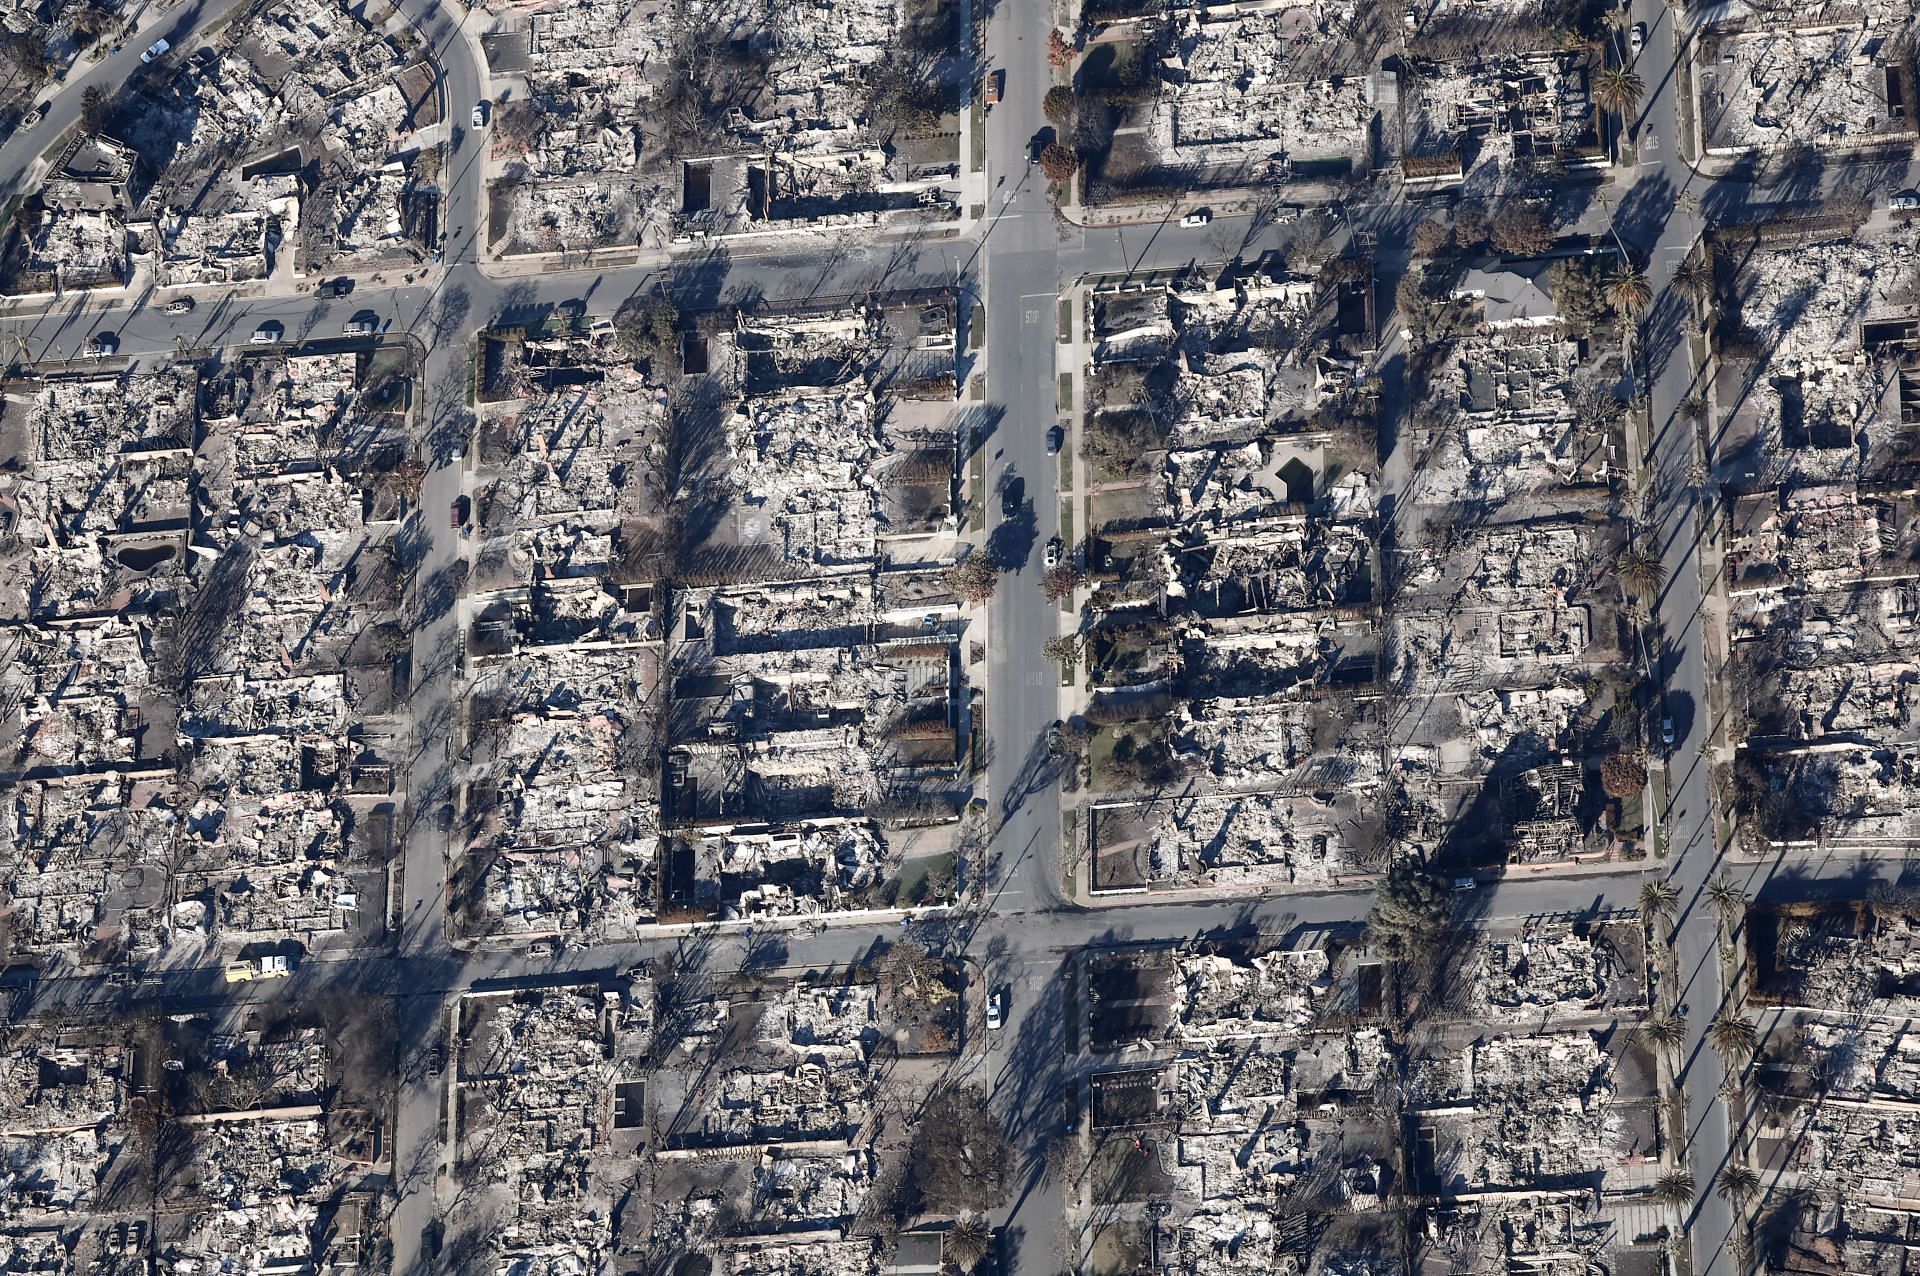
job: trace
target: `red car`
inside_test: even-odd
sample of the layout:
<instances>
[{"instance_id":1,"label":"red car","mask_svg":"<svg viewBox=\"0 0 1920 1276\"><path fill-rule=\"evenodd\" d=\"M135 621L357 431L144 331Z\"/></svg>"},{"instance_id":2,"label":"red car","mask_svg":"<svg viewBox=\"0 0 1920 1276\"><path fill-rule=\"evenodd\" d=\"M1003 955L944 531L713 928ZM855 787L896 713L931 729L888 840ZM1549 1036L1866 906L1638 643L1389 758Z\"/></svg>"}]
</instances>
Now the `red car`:
<instances>
[{"instance_id":1,"label":"red car","mask_svg":"<svg viewBox=\"0 0 1920 1276\"><path fill-rule=\"evenodd\" d=\"M470 500L468 496L462 494L451 503L451 526L456 529L464 528L468 520L470 509Z\"/></svg>"}]
</instances>

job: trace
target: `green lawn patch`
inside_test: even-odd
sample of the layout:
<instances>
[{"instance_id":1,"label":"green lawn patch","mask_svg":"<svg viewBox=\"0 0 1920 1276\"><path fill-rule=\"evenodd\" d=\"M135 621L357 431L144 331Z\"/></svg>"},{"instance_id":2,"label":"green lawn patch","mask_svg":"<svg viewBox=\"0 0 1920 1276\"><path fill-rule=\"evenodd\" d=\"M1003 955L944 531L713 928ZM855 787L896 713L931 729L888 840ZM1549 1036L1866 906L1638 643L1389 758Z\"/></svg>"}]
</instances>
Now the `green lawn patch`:
<instances>
[{"instance_id":1,"label":"green lawn patch","mask_svg":"<svg viewBox=\"0 0 1920 1276\"><path fill-rule=\"evenodd\" d=\"M1148 490L1142 487L1108 488L1089 496L1089 533L1117 520L1142 517L1151 510L1151 502Z\"/></svg>"},{"instance_id":2,"label":"green lawn patch","mask_svg":"<svg viewBox=\"0 0 1920 1276\"><path fill-rule=\"evenodd\" d=\"M1072 406L1073 386L1073 374L1069 372L1063 372L1058 375L1058 397L1059 403L1058 410L1063 413L1069 413Z\"/></svg>"},{"instance_id":3,"label":"green lawn patch","mask_svg":"<svg viewBox=\"0 0 1920 1276\"><path fill-rule=\"evenodd\" d=\"M977 304L973 307L969 332L969 349L975 351L983 349L986 330L986 309L984 304Z\"/></svg>"},{"instance_id":4,"label":"green lawn patch","mask_svg":"<svg viewBox=\"0 0 1920 1276\"><path fill-rule=\"evenodd\" d=\"M985 456L983 447L976 446L968 464L969 481L965 504L966 522L969 526L977 520L985 497Z\"/></svg>"},{"instance_id":5,"label":"green lawn patch","mask_svg":"<svg viewBox=\"0 0 1920 1276\"><path fill-rule=\"evenodd\" d=\"M971 169L975 172L985 171L986 151L986 113L983 101L976 98L971 107Z\"/></svg>"},{"instance_id":6,"label":"green lawn patch","mask_svg":"<svg viewBox=\"0 0 1920 1276\"><path fill-rule=\"evenodd\" d=\"M1071 899L1076 893L1075 849L1079 813L1077 809L1069 809L1062 812L1060 859L1062 867L1062 892ZM1077 1029L1074 999L1072 995L1072 966L1069 965L1063 1000L1065 1035L1068 1041L1067 1051L1070 1056L1077 1053Z\"/></svg>"},{"instance_id":7,"label":"green lawn patch","mask_svg":"<svg viewBox=\"0 0 1920 1276\"><path fill-rule=\"evenodd\" d=\"M914 906L938 904L952 897L957 861L956 852L946 852L941 854L905 860L892 882L888 884L894 903Z\"/></svg>"},{"instance_id":8,"label":"green lawn patch","mask_svg":"<svg viewBox=\"0 0 1920 1276\"><path fill-rule=\"evenodd\" d=\"M1072 339L1072 303L1071 298L1060 300L1058 312L1058 341L1063 344L1070 343Z\"/></svg>"}]
</instances>

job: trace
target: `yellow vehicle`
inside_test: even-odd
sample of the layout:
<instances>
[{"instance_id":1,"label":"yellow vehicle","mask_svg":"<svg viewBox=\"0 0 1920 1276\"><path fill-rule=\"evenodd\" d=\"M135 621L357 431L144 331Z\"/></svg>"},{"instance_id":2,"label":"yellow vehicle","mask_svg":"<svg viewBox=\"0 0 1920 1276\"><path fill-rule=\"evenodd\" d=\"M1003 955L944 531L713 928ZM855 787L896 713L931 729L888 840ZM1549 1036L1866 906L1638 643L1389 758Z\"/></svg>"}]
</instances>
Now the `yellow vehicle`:
<instances>
[{"instance_id":1,"label":"yellow vehicle","mask_svg":"<svg viewBox=\"0 0 1920 1276\"><path fill-rule=\"evenodd\" d=\"M244 962L229 963L225 968L225 978L227 983L231 984L251 981L256 978L256 971L252 964Z\"/></svg>"}]
</instances>

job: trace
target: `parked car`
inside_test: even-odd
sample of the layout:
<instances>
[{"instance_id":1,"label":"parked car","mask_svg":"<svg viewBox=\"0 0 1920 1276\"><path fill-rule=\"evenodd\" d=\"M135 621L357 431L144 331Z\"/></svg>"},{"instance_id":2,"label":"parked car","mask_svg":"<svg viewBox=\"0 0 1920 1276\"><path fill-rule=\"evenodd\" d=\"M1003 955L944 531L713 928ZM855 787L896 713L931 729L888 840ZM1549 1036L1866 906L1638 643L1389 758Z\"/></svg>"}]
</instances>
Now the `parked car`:
<instances>
[{"instance_id":1,"label":"parked car","mask_svg":"<svg viewBox=\"0 0 1920 1276\"><path fill-rule=\"evenodd\" d=\"M284 334L284 325L276 321L269 321L258 326L249 338L249 342L255 344L264 344L278 342Z\"/></svg>"},{"instance_id":2,"label":"parked car","mask_svg":"<svg viewBox=\"0 0 1920 1276\"><path fill-rule=\"evenodd\" d=\"M116 353L119 347L119 339L114 332L97 332L92 337L86 349L87 356L93 358L107 357Z\"/></svg>"},{"instance_id":3,"label":"parked car","mask_svg":"<svg viewBox=\"0 0 1920 1276\"><path fill-rule=\"evenodd\" d=\"M185 314L192 311L196 305L191 297L182 297L169 302L164 308L165 313L171 315Z\"/></svg>"},{"instance_id":4,"label":"parked car","mask_svg":"<svg viewBox=\"0 0 1920 1276\"><path fill-rule=\"evenodd\" d=\"M1661 738L1664 745L1671 747L1675 741L1675 730L1673 720L1669 717L1661 719Z\"/></svg>"},{"instance_id":5,"label":"parked car","mask_svg":"<svg viewBox=\"0 0 1920 1276\"><path fill-rule=\"evenodd\" d=\"M1024 493L1024 480L1016 477L1008 479L1002 491L1002 509L1004 518L1014 518L1020 514L1025 504Z\"/></svg>"},{"instance_id":6,"label":"parked car","mask_svg":"<svg viewBox=\"0 0 1920 1276\"><path fill-rule=\"evenodd\" d=\"M989 995L986 1007L986 1025L988 1029L996 1031L1002 1028L1004 1024L1004 992L996 991Z\"/></svg>"},{"instance_id":7,"label":"parked car","mask_svg":"<svg viewBox=\"0 0 1920 1276\"><path fill-rule=\"evenodd\" d=\"M1911 211L1920 210L1920 192L1908 190L1890 195L1887 202L1890 211Z\"/></svg>"},{"instance_id":8,"label":"parked car","mask_svg":"<svg viewBox=\"0 0 1920 1276\"><path fill-rule=\"evenodd\" d=\"M482 100L473 107L471 116L472 126L477 129L485 127L488 104L487 100Z\"/></svg>"},{"instance_id":9,"label":"parked car","mask_svg":"<svg viewBox=\"0 0 1920 1276\"><path fill-rule=\"evenodd\" d=\"M1059 537L1054 537L1047 542L1044 551L1044 565L1050 569L1059 565L1064 549L1063 543Z\"/></svg>"},{"instance_id":10,"label":"parked car","mask_svg":"<svg viewBox=\"0 0 1920 1276\"><path fill-rule=\"evenodd\" d=\"M348 336L362 336L374 334L379 328L378 316L369 311L358 313L343 326L343 333Z\"/></svg>"},{"instance_id":11,"label":"parked car","mask_svg":"<svg viewBox=\"0 0 1920 1276\"><path fill-rule=\"evenodd\" d=\"M33 128L45 118L47 108L43 104L35 106L23 116L18 126L22 132Z\"/></svg>"},{"instance_id":12,"label":"parked car","mask_svg":"<svg viewBox=\"0 0 1920 1276\"><path fill-rule=\"evenodd\" d=\"M1645 22L1634 23L1630 31L1628 40L1630 52L1633 56L1637 57L1644 47L1647 31Z\"/></svg>"},{"instance_id":13,"label":"parked car","mask_svg":"<svg viewBox=\"0 0 1920 1276\"><path fill-rule=\"evenodd\" d=\"M1005 79L1005 69L997 69L989 73L986 80L984 98L985 105L990 107L1000 102L1003 91Z\"/></svg>"},{"instance_id":14,"label":"parked car","mask_svg":"<svg viewBox=\"0 0 1920 1276\"><path fill-rule=\"evenodd\" d=\"M1048 455L1056 455L1061 452L1064 442L1064 428L1057 424L1048 430L1046 438L1046 451Z\"/></svg>"},{"instance_id":15,"label":"parked car","mask_svg":"<svg viewBox=\"0 0 1920 1276\"><path fill-rule=\"evenodd\" d=\"M1455 877L1452 882L1452 890L1458 892L1470 891L1477 889L1478 883L1474 877Z\"/></svg>"},{"instance_id":16,"label":"parked car","mask_svg":"<svg viewBox=\"0 0 1920 1276\"><path fill-rule=\"evenodd\" d=\"M1206 226L1210 223L1211 217L1210 209L1197 209L1181 217L1181 226L1190 228Z\"/></svg>"},{"instance_id":17,"label":"parked car","mask_svg":"<svg viewBox=\"0 0 1920 1276\"><path fill-rule=\"evenodd\" d=\"M256 972L254 966L247 962L235 962L227 965L224 969L225 982L229 984L248 982L256 978Z\"/></svg>"},{"instance_id":18,"label":"parked car","mask_svg":"<svg viewBox=\"0 0 1920 1276\"><path fill-rule=\"evenodd\" d=\"M353 291L354 283L350 278L340 277L332 281L330 288L331 296L337 299L346 297Z\"/></svg>"},{"instance_id":19,"label":"parked car","mask_svg":"<svg viewBox=\"0 0 1920 1276\"><path fill-rule=\"evenodd\" d=\"M470 512L470 498L464 494L455 498L451 505L451 526L456 529L463 529L467 523Z\"/></svg>"},{"instance_id":20,"label":"parked car","mask_svg":"<svg viewBox=\"0 0 1920 1276\"><path fill-rule=\"evenodd\" d=\"M267 954L256 958L257 977L261 979L273 979L290 977L294 966L294 958L287 954Z\"/></svg>"},{"instance_id":21,"label":"parked car","mask_svg":"<svg viewBox=\"0 0 1920 1276\"><path fill-rule=\"evenodd\" d=\"M150 64L170 50L170 42L162 39L157 41L142 54L141 58L142 64Z\"/></svg>"}]
</instances>

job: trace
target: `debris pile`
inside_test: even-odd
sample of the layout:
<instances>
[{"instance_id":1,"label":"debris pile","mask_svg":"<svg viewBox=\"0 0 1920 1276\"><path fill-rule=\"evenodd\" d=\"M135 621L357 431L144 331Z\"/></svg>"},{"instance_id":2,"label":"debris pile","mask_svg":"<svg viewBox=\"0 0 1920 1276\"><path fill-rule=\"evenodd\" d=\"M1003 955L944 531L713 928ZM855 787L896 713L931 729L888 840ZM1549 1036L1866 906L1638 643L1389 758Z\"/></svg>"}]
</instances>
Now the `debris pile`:
<instances>
[{"instance_id":1,"label":"debris pile","mask_svg":"<svg viewBox=\"0 0 1920 1276\"><path fill-rule=\"evenodd\" d=\"M1376 845L1373 813L1382 781L1376 724L1363 692L1375 673L1376 457L1370 398L1352 382L1352 352L1363 347L1370 263L1334 262L1315 276L1262 270L1189 277L1143 289L1096 291L1092 297L1096 345L1082 445L1098 475L1121 474L1093 503L1108 512L1083 551L1092 593L1081 631L1098 700L1115 710L1093 744L1094 788L1120 795L1097 804L1089 825L1095 890L1164 890L1334 883L1371 872ZM1172 710L1137 718L1130 704L1149 705L1170 697Z\"/></svg>"}]
</instances>

